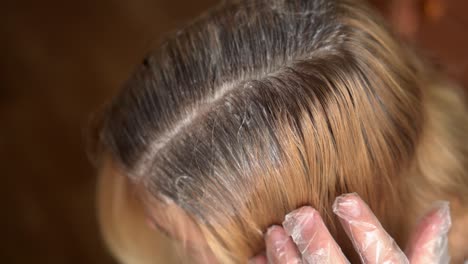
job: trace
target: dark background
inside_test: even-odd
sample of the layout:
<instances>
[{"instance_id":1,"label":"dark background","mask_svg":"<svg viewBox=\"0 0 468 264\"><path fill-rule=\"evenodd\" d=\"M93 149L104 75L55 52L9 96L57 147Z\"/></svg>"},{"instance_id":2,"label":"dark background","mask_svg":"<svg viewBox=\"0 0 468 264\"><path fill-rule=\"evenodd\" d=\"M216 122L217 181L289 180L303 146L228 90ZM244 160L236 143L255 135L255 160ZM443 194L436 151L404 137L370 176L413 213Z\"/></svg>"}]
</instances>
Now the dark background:
<instances>
[{"instance_id":1,"label":"dark background","mask_svg":"<svg viewBox=\"0 0 468 264\"><path fill-rule=\"evenodd\" d=\"M0 171L2 180L0 186L1 210L0 263L113 263L102 244L96 222L94 198L96 175L85 154L84 129L91 113L112 96L147 51L152 42L215 3L215 0L68 0L6 0L0 6ZM461 0L446 0L445 17L441 20L424 20L416 39L427 54L445 67L449 74L468 86L468 36L465 32L468 27L468 2ZM378 4L383 13L388 13L384 5Z\"/></svg>"}]
</instances>

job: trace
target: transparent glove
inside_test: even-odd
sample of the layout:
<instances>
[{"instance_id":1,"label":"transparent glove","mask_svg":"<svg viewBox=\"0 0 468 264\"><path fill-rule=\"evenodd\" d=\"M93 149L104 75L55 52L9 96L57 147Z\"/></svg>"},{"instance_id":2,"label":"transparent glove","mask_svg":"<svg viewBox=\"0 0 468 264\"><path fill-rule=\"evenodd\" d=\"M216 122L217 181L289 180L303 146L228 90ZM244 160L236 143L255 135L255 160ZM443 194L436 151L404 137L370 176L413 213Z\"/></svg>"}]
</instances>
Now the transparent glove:
<instances>
[{"instance_id":1,"label":"transparent glove","mask_svg":"<svg viewBox=\"0 0 468 264\"><path fill-rule=\"evenodd\" d=\"M422 218L410 240L409 246L406 255L387 233L369 208L358 195L353 193L337 197L333 206L333 211L339 218L346 232L360 256L363 264L384 263L406 263L425 264L438 263L442 264L449 263L450 259L448 253L448 240L447 235L451 225L448 202L437 202L431 210ZM273 226L269 228L265 236L266 248L266 255L260 255L250 260L250 264L263 264L267 263L282 264L309 263L349 263L339 247L330 234L318 212L311 207L305 206L287 214L282 226Z\"/></svg>"}]
</instances>

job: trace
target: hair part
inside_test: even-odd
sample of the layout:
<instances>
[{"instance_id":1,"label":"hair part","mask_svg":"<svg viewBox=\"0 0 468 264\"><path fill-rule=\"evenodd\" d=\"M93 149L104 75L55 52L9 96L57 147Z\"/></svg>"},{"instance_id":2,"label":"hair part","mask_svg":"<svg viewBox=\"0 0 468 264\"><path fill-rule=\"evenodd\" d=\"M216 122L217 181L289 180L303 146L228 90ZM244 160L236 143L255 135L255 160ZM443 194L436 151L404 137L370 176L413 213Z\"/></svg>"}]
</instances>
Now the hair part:
<instances>
[{"instance_id":1,"label":"hair part","mask_svg":"<svg viewBox=\"0 0 468 264\"><path fill-rule=\"evenodd\" d=\"M240 263L264 249L263 233L271 224L280 224L285 214L302 205L311 205L317 209L348 256L353 256L352 247L331 211L331 205L336 196L348 192L358 192L376 214L390 234L399 242L404 241L407 232L401 204L408 201L408 195L399 193L408 182L401 177L412 168L426 118L424 101L427 96L423 87L428 85L427 73L416 56L398 42L386 27L384 21L363 3L349 0L254 0L243 0L224 3L177 32L147 57L106 111L100 136L101 142L141 192L142 198L150 204L168 199L184 210L201 229L211 249L222 263Z\"/></svg>"}]
</instances>

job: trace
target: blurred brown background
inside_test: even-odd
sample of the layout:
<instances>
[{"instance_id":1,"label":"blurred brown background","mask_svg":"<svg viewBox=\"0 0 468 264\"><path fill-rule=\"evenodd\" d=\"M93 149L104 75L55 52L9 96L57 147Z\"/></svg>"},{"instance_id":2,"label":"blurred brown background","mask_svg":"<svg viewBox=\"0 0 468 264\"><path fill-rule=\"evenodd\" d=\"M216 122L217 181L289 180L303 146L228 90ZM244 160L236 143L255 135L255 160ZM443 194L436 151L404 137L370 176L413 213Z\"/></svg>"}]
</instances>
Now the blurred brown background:
<instances>
[{"instance_id":1,"label":"blurred brown background","mask_svg":"<svg viewBox=\"0 0 468 264\"><path fill-rule=\"evenodd\" d=\"M95 218L94 208L95 174L85 155L84 131L90 114L116 91L135 65L140 62L152 43L167 32L214 4L217 0L93 0L77 1L41 0L8 0L0 6L0 125L0 171L4 180L0 186L2 232L0 238L0 263L114 263L107 254L100 238ZM438 20L425 19L417 36L418 41L428 55L445 66L449 74L468 86L468 36L465 32L468 25L468 2L461 0L447 0L444 19ZM387 14L386 1L379 0L377 4Z\"/></svg>"}]
</instances>

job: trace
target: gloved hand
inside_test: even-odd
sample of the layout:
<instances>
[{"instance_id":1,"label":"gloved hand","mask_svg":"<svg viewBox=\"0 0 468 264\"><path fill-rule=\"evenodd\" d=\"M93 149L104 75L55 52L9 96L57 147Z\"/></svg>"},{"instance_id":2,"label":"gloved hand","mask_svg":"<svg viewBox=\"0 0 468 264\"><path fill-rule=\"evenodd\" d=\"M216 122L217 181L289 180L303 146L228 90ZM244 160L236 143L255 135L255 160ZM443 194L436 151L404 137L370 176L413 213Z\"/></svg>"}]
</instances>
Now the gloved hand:
<instances>
[{"instance_id":1,"label":"gloved hand","mask_svg":"<svg viewBox=\"0 0 468 264\"><path fill-rule=\"evenodd\" d=\"M421 220L412 237L406 255L386 232L365 202L356 193L338 196L333 205L333 211L339 218L346 232L360 256L363 263L367 264L388 263L413 263L418 264L449 263L450 258L448 254L448 234L451 224L448 202L437 202L434 206ZM271 226L265 234L266 250L266 255L259 255L248 262L252 264L263 264L267 263L282 264L311 263L349 263L339 247L330 234L318 212L310 206L304 206L286 215L282 226Z\"/></svg>"}]
</instances>

